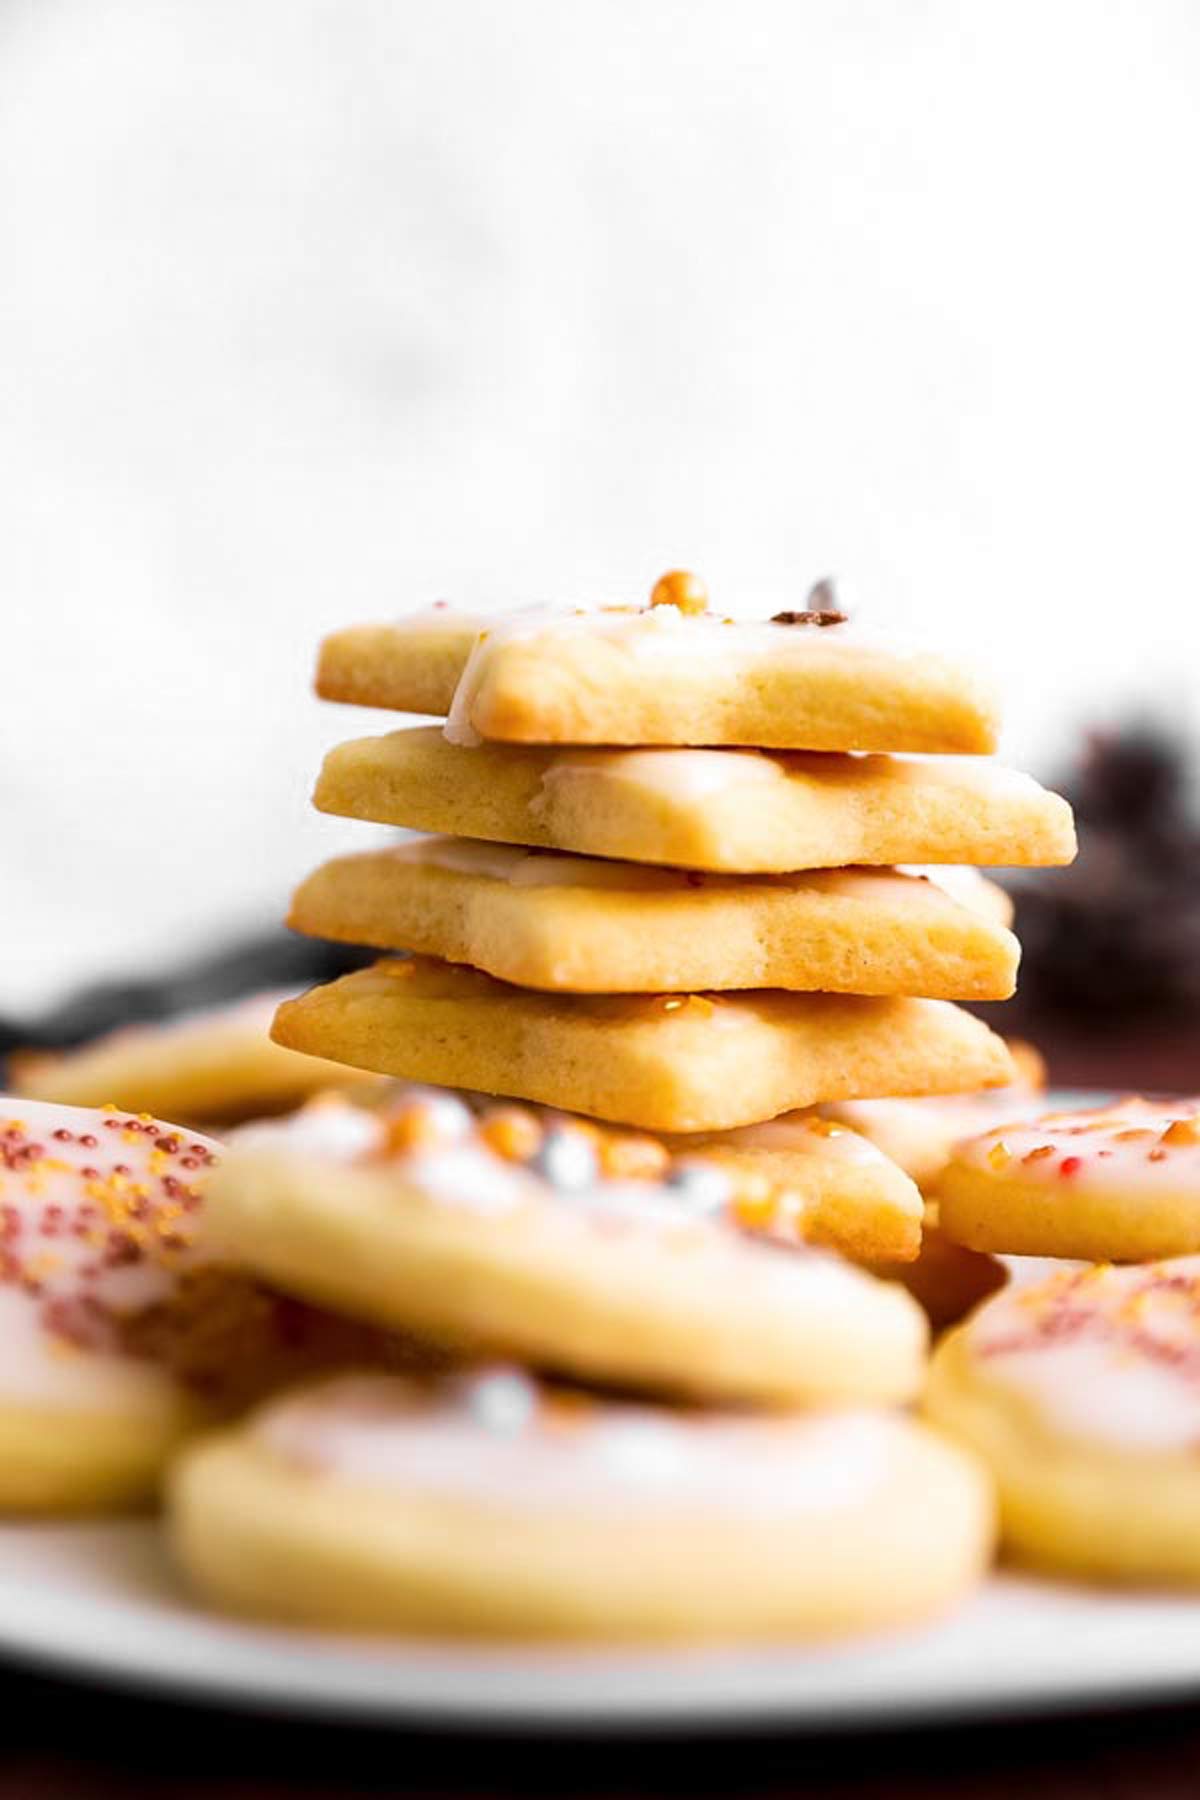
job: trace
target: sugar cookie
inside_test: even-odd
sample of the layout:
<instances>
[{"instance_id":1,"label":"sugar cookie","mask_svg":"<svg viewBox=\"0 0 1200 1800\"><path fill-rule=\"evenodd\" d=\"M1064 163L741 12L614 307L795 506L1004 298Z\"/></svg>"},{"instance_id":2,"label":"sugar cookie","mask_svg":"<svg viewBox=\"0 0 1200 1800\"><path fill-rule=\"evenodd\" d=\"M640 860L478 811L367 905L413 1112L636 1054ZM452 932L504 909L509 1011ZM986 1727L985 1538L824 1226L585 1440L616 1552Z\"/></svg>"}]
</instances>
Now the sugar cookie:
<instances>
[{"instance_id":1,"label":"sugar cookie","mask_svg":"<svg viewBox=\"0 0 1200 1800\"><path fill-rule=\"evenodd\" d=\"M530 743L745 745L832 751L988 752L995 748L999 710L989 684L949 657L893 643L831 613L786 613L769 622L737 621L668 605L591 611L535 609L493 617L473 637L449 711L447 734L462 744L488 739ZM455 650L468 638L447 611L336 634L322 648L316 687L324 698L422 712L444 693Z\"/></svg>"},{"instance_id":2,"label":"sugar cookie","mask_svg":"<svg viewBox=\"0 0 1200 1800\"><path fill-rule=\"evenodd\" d=\"M802 1247L788 1215L790 1196L742 1183L756 1236L739 1228L739 1176L687 1158L673 1163L655 1141L596 1132L568 1119L547 1120L522 1107L494 1107L477 1116L450 1092L427 1090L400 1094L383 1113L360 1115L349 1140L358 1145L369 1124L375 1135L347 1156L339 1108L318 1108L242 1137L211 1186L206 1213L212 1244L274 1286L354 1317L457 1349L504 1355L613 1385L779 1405L852 1398L895 1402L913 1397L923 1377L926 1321L906 1293L824 1253ZM773 1210L783 1242L769 1241Z\"/></svg>"},{"instance_id":3,"label":"sugar cookie","mask_svg":"<svg viewBox=\"0 0 1200 1800\"><path fill-rule=\"evenodd\" d=\"M961 905L930 880L883 870L837 869L782 876L717 876L437 836L337 858L318 869L295 893L288 922L312 936L424 953L471 966L520 986L579 993L626 993L774 987L872 995L899 994L982 1000L1004 998L1013 991L1019 947L1013 935L976 907Z\"/></svg>"},{"instance_id":4,"label":"sugar cookie","mask_svg":"<svg viewBox=\"0 0 1200 1800\"><path fill-rule=\"evenodd\" d=\"M1003 1532L1013 1555L1049 1569L1097 1578L1197 1585L1200 1576L1200 1258L1190 1257L1147 1266L1065 1269L1034 1285L1015 1287L991 1300L942 1342L934 1357L926 1409L934 1423L983 1455L999 1482Z\"/></svg>"},{"instance_id":5,"label":"sugar cookie","mask_svg":"<svg viewBox=\"0 0 1200 1800\"><path fill-rule=\"evenodd\" d=\"M1032 1122L1005 1124L959 1144L935 1183L944 1229L957 1241L975 1248L1022 1255L1133 1262L1200 1251L1200 1100L1152 1102L1129 1098L1111 1107L1050 1114Z\"/></svg>"},{"instance_id":6,"label":"sugar cookie","mask_svg":"<svg viewBox=\"0 0 1200 1800\"><path fill-rule=\"evenodd\" d=\"M397 1378L345 1379L297 1393L184 1456L171 1481L171 1537L181 1565L203 1598L234 1611L304 1625L481 1637L598 1640L816 1638L893 1626L940 1611L969 1590L985 1566L993 1535L991 1490L976 1461L907 1418L866 1410L771 1417L668 1411L544 1388L514 1370L494 1369L430 1385Z\"/></svg>"},{"instance_id":7,"label":"sugar cookie","mask_svg":"<svg viewBox=\"0 0 1200 1800\"><path fill-rule=\"evenodd\" d=\"M272 1041L268 1030L283 993L260 993L248 999L160 1022L124 1026L76 1049L60 1053L24 1052L9 1059L12 1090L33 1099L96 1107L108 1103L165 1118L223 1123L292 1108L316 1092L346 1080L345 1069L285 1049Z\"/></svg>"},{"instance_id":8,"label":"sugar cookie","mask_svg":"<svg viewBox=\"0 0 1200 1800\"><path fill-rule=\"evenodd\" d=\"M945 1001L791 994L777 990L709 996L553 996L511 986L461 966L415 958L383 961L281 1005L272 1032L287 1046L401 1077L529 1099L654 1131L713 1131L749 1124L818 1100L890 1090L951 1091L1004 1082L1011 1070L1004 1043L980 1021Z\"/></svg>"},{"instance_id":9,"label":"sugar cookie","mask_svg":"<svg viewBox=\"0 0 1200 1800\"><path fill-rule=\"evenodd\" d=\"M764 1206L773 1229L777 1229L777 1210L769 1195L786 1193L788 1235L836 1250L861 1261L911 1262L922 1249L923 1204L917 1185L869 1140L843 1125L808 1112L790 1112L766 1122L722 1132L671 1137L665 1141L675 1155L697 1155L729 1172L738 1183L762 1184ZM752 1221L752 1205L745 1204L741 1214L744 1224Z\"/></svg>"},{"instance_id":10,"label":"sugar cookie","mask_svg":"<svg viewBox=\"0 0 1200 1800\"><path fill-rule=\"evenodd\" d=\"M78 1512L142 1504L153 1494L162 1465L179 1440L218 1413L248 1402L286 1379L368 1356L380 1337L267 1291L251 1278L212 1266L203 1243L202 1192L220 1152L214 1141L140 1115L67 1107L5 1097L0 1098L0 1211L3 1221L0 1292L0 1511Z\"/></svg>"},{"instance_id":11,"label":"sugar cookie","mask_svg":"<svg viewBox=\"0 0 1200 1800\"><path fill-rule=\"evenodd\" d=\"M752 750L565 750L488 744L472 751L448 743L436 728L418 727L342 744L327 754L313 799L320 811L441 833L703 870L750 873L897 863L1045 865L1069 863L1075 854L1074 824L1068 803L1019 772L972 760L768 754Z\"/></svg>"}]
</instances>

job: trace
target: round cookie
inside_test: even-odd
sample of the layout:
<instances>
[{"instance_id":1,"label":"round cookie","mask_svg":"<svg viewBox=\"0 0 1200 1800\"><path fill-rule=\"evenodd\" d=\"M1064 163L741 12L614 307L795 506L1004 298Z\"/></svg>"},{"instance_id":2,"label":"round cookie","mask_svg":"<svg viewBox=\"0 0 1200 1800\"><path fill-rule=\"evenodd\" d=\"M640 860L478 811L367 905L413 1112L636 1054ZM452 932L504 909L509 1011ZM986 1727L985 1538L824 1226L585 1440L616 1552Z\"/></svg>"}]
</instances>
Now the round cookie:
<instances>
[{"instance_id":1,"label":"round cookie","mask_svg":"<svg viewBox=\"0 0 1200 1800\"><path fill-rule=\"evenodd\" d=\"M993 1534L989 1483L976 1462L907 1418L868 1409L781 1417L676 1412L546 1389L513 1370L489 1370L428 1384L394 1377L347 1378L287 1396L238 1429L195 1447L175 1466L170 1485L170 1527L175 1554L203 1598L236 1612L307 1625L489 1637L619 1640L820 1637L894 1625L941 1610L968 1590L986 1564Z\"/></svg>"},{"instance_id":2,"label":"round cookie","mask_svg":"<svg viewBox=\"0 0 1200 1800\"><path fill-rule=\"evenodd\" d=\"M157 1117L215 1125L291 1109L330 1085L367 1088L378 1085L378 1078L276 1045L269 1033L273 1015L286 993L268 991L223 1006L206 1008L161 1021L126 1025L66 1052L19 1051L8 1060L14 1092L34 1099L95 1108L111 1101L133 1112L145 1111Z\"/></svg>"},{"instance_id":3,"label":"round cookie","mask_svg":"<svg viewBox=\"0 0 1200 1800\"><path fill-rule=\"evenodd\" d=\"M81 1109L0 1097L0 1511L78 1512L144 1503L154 1492L163 1463L184 1436L222 1411L260 1396L274 1382L367 1354L365 1333L261 1288L257 1281L210 1267L198 1239L203 1190L220 1153L213 1140L116 1109Z\"/></svg>"},{"instance_id":4,"label":"round cookie","mask_svg":"<svg viewBox=\"0 0 1200 1800\"><path fill-rule=\"evenodd\" d=\"M960 1143L934 1185L943 1230L956 1242L975 1249L1017 1255L1131 1262L1200 1252L1200 1100L1149 1102L1132 1097L1110 1107L1050 1114L1034 1122L1002 1126Z\"/></svg>"},{"instance_id":5,"label":"round cookie","mask_svg":"<svg viewBox=\"0 0 1200 1800\"><path fill-rule=\"evenodd\" d=\"M998 1295L942 1341L933 1358L926 1408L933 1423L976 1450L990 1466L999 1485L1003 1537L1015 1556L1053 1570L1106 1579L1200 1585L1200 1257L1188 1257L1146 1266L1069 1269Z\"/></svg>"},{"instance_id":6,"label":"round cookie","mask_svg":"<svg viewBox=\"0 0 1200 1800\"><path fill-rule=\"evenodd\" d=\"M781 1405L847 1399L902 1401L913 1397L922 1382L927 1335L925 1316L906 1292L795 1240L786 1193L773 1198L757 1174L739 1190L737 1175L690 1157L673 1161L658 1141L513 1106L488 1107L478 1115L452 1093L417 1089L402 1093L389 1110L370 1115L334 1102L240 1134L209 1193L208 1222L216 1247L275 1286L357 1317L474 1353L497 1353L589 1379L669 1392ZM737 1223L742 1205L756 1236Z\"/></svg>"}]
</instances>

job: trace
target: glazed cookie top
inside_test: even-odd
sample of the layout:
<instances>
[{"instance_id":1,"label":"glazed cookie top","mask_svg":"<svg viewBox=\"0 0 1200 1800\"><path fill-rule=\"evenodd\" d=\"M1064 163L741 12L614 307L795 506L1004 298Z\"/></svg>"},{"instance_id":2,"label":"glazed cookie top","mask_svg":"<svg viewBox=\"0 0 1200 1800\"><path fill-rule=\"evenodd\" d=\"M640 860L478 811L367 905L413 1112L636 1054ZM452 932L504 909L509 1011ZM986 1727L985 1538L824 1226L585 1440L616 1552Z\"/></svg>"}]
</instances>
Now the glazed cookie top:
<instances>
[{"instance_id":1,"label":"glazed cookie top","mask_svg":"<svg viewBox=\"0 0 1200 1800\"><path fill-rule=\"evenodd\" d=\"M977 913L1000 918L1006 909L1004 892L974 869L954 866L901 869L887 867L815 869L792 873L724 874L624 862L600 857L435 834L391 847L386 854L397 862L427 866L522 888L574 888L651 893L679 893L749 887L759 890L792 888L875 904L879 901L928 905L932 887L943 904L955 902ZM741 752L679 752L678 756L737 755Z\"/></svg>"},{"instance_id":2,"label":"glazed cookie top","mask_svg":"<svg viewBox=\"0 0 1200 1800\"><path fill-rule=\"evenodd\" d=\"M252 1434L266 1453L300 1471L350 1483L553 1512L670 1509L740 1515L819 1514L867 1501L888 1477L907 1428L900 1418L863 1409L772 1418L658 1409L596 1398L543 1384L514 1369L494 1368L422 1383L395 1377L346 1377L284 1398L256 1417Z\"/></svg>"},{"instance_id":3,"label":"glazed cookie top","mask_svg":"<svg viewBox=\"0 0 1200 1800\"><path fill-rule=\"evenodd\" d=\"M1191 1256L1148 1265L1067 1267L1036 1283L1007 1290L985 1304L964 1328L963 1342L975 1366L990 1379L1018 1393L1051 1427L1106 1448L1136 1453L1200 1454L1200 1257Z\"/></svg>"},{"instance_id":4,"label":"glazed cookie top","mask_svg":"<svg viewBox=\"0 0 1200 1800\"><path fill-rule=\"evenodd\" d=\"M95 1110L0 1098L0 1313L5 1351L0 1367L0 1392L83 1398L92 1381L93 1351L106 1361L131 1354L127 1333L128 1322L172 1297L181 1271L196 1266L195 1234L203 1184L220 1151L209 1138L111 1108Z\"/></svg>"},{"instance_id":5,"label":"glazed cookie top","mask_svg":"<svg viewBox=\"0 0 1200 1800\"><path fill-rule=\"evenodd\" d=\"M499 1103L485 1096L405 1084L377 1110L356 1107L335 1094L320 1097L286 1119L263 1121L230 1134L231 1148L281 1151L394 1172L429 1200L465 1212L491 1216L550 1203L555 1215L585 1229L642 1231L729 1243L729 1225L789 1247L793 1254L779 1259L781 1268L803 1267L854 1282L857 1272L803 1243L804 1196L780 1187L759 1171L719 1165L681 1144L528 1105ZM729 1148L779 1148L861 1164L886 1164L884 1154L851 1130L832 1121L799 1114L720 1136L720 1144Z\"/></svg>"},{"instance_id":6,"label":"glazed cookie top","mask_svg":"<svg viewBox=\"0 0 1200 1800\"><path fill-rule=\"evenodd\" d=\"M1112 1106L1048 1114L1033 1122L1001 1126L956 1145L955 1161L963 1167L992 1172L997 1178L1057 1187L1084 1183L1122 1190L1138 1189L1200 1188L1200 1101L1185 1099L1159 1103L1131 1097Z\"/></svg>"},{"instance_id":7,"label":"glazed cookie top","mask_svg":"<svg viewBox=\"0 0 1200 1800\"><path fill-rule=\"evenodd\" d=\"M658 670L678 677L680 669L728 673L769 659L791 661L863 649L886 650L892 658L923 659L929 651L867 632L834 606L781 612L769 620L744 620L707 611L706 599L691 604L683 591L664 590L661 582L649 605L593 608L533 607L490 618L477 635L455 693L445 730L450 742L474 746L481 741L471 722L474 706L494 664L507 648L517 643L537 640L551 658L556 648L572 640L604 640L645 671Z\"/></svg>"}]
</instances>

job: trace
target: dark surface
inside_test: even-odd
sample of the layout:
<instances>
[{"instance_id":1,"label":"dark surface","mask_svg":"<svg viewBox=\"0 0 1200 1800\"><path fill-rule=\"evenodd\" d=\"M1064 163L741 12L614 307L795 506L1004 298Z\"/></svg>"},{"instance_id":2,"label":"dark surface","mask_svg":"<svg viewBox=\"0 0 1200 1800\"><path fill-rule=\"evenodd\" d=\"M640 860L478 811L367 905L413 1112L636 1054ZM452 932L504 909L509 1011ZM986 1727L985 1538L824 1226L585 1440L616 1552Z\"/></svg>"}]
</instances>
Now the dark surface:
<instances>
[{"instance_id":1,"label":"dark surface","mask_svg":"<svg viewBox=\"0 0 1200 1800\"><path fill-rule=\"evenodd\" d=\"M964 1800L1005 1800L1034 1787L1041 1799L1168 1800L1200 1792L1200 1713L1179 1708L938 1731L815 1739L776 1733L711 1740L494 1738L371 1731L263 1720L114 1696L12 1673L4 1681L4 1744L0 1754L0 1800L162 1796L166 1800L215 1795L271 1800L332 1800L336 1797L400 1793L482 1800L489 1796L585 1794L624 1800L641 1794L878 1797L956 1796Z\"/></svg>"}]
</instances>

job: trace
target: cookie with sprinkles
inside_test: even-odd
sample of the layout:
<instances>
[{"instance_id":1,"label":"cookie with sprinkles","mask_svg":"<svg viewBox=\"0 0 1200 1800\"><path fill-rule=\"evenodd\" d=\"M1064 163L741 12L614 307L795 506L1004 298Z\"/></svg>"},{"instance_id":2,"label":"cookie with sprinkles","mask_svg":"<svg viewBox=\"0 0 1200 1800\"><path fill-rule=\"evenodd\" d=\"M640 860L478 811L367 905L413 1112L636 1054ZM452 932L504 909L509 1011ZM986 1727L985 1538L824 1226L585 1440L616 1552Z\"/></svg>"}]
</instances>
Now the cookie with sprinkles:
<instances>
[{"instance_id":1,"label":"cookie with sprinkles","mask_svg":"<svg viewBox=\"0 0 1200 1800\"><path fill-rule=\"evenodd\" d=\"M1133 1262L1200 1252L1200 1100L1147 1101L1133 1096L1107 1107L1047 1114L1031 1122L1002 1125L959 1144L933 1185L944 1232L969 1248L1009 1254Z\"/></svg>"},{"instance_id":2,"label":"cookie with sprinkles","mask_svg":"<svg viewBox=\"0 0 1200 1800\"><path fill-rule=\"evenodd\" d=\"M927 1336L926 1317L907 1293L804 1243L795 1223L803 1198L769 1188L758 1168L718 1166L692 1154L672 1154L656 1139L513 1105L484 1103L477 1111L446 1090L409 1089L372 1114L333 1101L238 1134L208 1193L207 1219L213 1247L276 1287L357 1318L475 1354L499 1354L586 1379L663 1393L777 1405L846 1400L904 1401L921 1386Z\"/></svg>"},{"instance_id":3,"label":"cookie with sprinkles","mask_svg":"<svg viewBox=\"0 0 1200 1800\"><path fill-rule=\"evenodd\" d=\"M68 1107L0 1097L0 1510L72 1512L140 1504L152 1496L164 1461L182 1438L215 1415L260 1396L279 1380L361 1357L366 1348L362 1331L266 1290L253 1277L214 1268L203 1243L204 1191L222 1152L213 1140L139 1114Z\"/></svg>"},{"instance_id":4,"label":"cookie with sprinkles","mask_svg":"<svg viewBox=\"0 0 1200 1800\"><path fill-rule=\"evenodd\" d=\"M1012 1555L1047 1569L1099 1579L1200 1585L1200 1257L1190 1256L1140 1266L1065 1268L1034 1284L1014 1286L989 1301L940 1343L932 1362L926 1409L933 1423L984 1457L998 1482L1003 1534Z\"/></svg>"},{"instance_id":5,"label":"cookie with sprinkles","mask_svg":"<svg viewBox=\"0 0 1200 1800\"><path fill-rule=\"evenodd\" d=\"M239 1613L310 1626L482 1637L609 1641L822 1638L901 1624L942 1611L969 1590L984 1568L993 1534L991 1487L976 1460L906 1417L870 1407L773 1416L663 1409L550 1388L511 1368L489 1368L426 1384L395 1378L344 1379L296 1392L186 1454L171 1476L169 1530L177 1559L203 1598Z\"/></svg>"},{"instance_id":6,"label":"cookie with sprinkles","mask_svg":"<svg viewBox=\"0 0 1200 1800\"><path fill-rule=\"evenodd\" d=\"M709 603L703 581L674 570L658 580L644 604L593 608L531 607L482 619L443 607L388 624L351 628L331 636L321 648L316 688L324 698L408 711L445 711L450 740L469 746L486 739L525 743L635 745L749 745L828 751L988 752L995 748L999 707L987 679L933 647L911 645L870 630L830 603L831 583L820 583L804 603L759 620L736 619Z\"/></svg>"}]
</instances>

